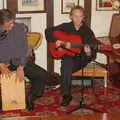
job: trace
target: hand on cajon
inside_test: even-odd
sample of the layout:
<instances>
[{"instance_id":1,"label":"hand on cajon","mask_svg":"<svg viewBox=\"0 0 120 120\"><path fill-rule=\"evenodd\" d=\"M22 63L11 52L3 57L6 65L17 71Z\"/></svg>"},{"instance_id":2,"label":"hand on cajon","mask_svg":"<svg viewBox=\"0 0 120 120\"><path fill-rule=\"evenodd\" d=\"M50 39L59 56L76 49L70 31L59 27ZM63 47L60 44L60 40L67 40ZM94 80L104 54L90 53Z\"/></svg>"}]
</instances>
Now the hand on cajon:
<instances>
[{"instance_id":1,"label":"hand on cajon","mask_svg":"<svg viewBox=\"0 0 120 120\"><path fill-rule=\"evenodd\" d=\"M0 77L1 84L1 88L2 104L2 110L4 111L9 110L24 109L25 109L25 91L24 80L21 81L17 80L16 82L16 72L12 72L10 76L6 76L4 75Z\"/></svg>"}]
</instances>

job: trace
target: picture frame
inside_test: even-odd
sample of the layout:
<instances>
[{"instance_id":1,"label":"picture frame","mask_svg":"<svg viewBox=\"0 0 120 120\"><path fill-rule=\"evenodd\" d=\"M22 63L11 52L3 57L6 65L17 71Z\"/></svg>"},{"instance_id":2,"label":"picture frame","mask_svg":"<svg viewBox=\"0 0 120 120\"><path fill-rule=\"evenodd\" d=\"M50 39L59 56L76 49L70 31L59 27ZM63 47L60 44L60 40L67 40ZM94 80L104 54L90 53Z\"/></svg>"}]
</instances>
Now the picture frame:
<instances>
[{"instance_id":1,"label":"picture frame","mask_svg":"<svg viewBox=\"0 0 120 120\"><path fill-rule=\"evenodd\" d=\"M79 5L79 0L61 0L61 13L64 14L69 14L72 7L76 6L74 5Z\"/></svg>"},{"instance_id":2,"label":"picture frame","mask_svg":"<svg viewBox=\"0 0 120 120\"><path fill-rule=\"evenodd\" d=\"M45 12L46 7L45 6L45 0L17 0L17 7L18 13L34 13Z\"/></svg>"},{"instance_id":3,"label":"picture frame","mask_svg":"<svg viewBox=\"0 0 120 120\"><path fill-rule=\"evenodd\" d=\"M96 10L99 11L120 11L120 6L118 7L117 5L117 7L114 5L112 4L116 4L112 2L114 1L111 0L107 1L109 0L96 0ZM119 6L120 5L119 0L118 1ZM113 6L114 6L114 7L113 8Z\"/></svg>"}]
</instances>

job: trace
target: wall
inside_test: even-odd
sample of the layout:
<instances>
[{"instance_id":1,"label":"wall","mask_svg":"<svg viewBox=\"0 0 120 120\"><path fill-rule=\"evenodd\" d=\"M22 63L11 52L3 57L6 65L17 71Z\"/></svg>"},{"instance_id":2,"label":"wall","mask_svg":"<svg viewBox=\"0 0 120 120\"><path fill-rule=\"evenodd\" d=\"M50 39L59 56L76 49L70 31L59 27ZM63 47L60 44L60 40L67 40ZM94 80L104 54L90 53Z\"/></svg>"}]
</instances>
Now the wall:
<instances>
[{"instance_id":1,"label":"wall","mask_svg":"<svg viewBox=\"0 0 120 120\"><path fill-rule=\"evenodd\" d=\"M96 36L97 37L101 36L105 36L108 35L109 31L109 30L111 19L112 14L116 11L96 11L96 0L92 0L92 12L91 23L91 27L93 30Z\"/></svg>"},{"instance_id":2,"label":"wall","mask_svg":"<svg viewBox=\"0 0 120 120\"><path fill-rule=\"evenodd\" d=\"M20 17L31 17L31 30L35 32L39 32L43 34L43 40L42 44L39 49L35 51L36 55L36 63L42 67L46 69L47 69L47 56L46 45L46 41L44 35L44 30L46 27L46 13L39 13L35 14L35 13L33 14L18 14L15 16ZM92 13L91 22L91 26L97 38L99 36L104 36L108 35L109 29L111 18L111 17L114 12L110 11L96 11L96 0L92 0ZM69 21L69 17L68 14L61 14L61 0L54 0L54 25L60 24L60 23ZM60 61L55 61L55 71L59 72L60 66ZM104 64L105 60L105 56L103 55L99 55L98 53L98 59L96 60L103 62ZM84 0L78 0L80 1L80 5L84 6ZM2 1L4 0L0 0L0 8L2 8Z\"/></svg>"},{"instance_id":3,"label":"wall","mask_svg":"<svg viewBox=\"0 0 120 120\"><path fill-rule=\"evenodd\" d=\"M0 9L4 8L3 7L3 1L1 0L0 3Z\"/></svg>"}]
</instances>

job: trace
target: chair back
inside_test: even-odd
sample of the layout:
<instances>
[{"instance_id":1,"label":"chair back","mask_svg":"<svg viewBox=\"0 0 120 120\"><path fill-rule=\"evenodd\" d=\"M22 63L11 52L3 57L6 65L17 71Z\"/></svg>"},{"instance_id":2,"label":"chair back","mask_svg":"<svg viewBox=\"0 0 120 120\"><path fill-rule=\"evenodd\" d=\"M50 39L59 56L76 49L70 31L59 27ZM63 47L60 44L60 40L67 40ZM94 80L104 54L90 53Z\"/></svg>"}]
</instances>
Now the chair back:
<instances>
[{"instance_id":1,"label":"chair back","mask_svg":"<svg viewBox=\"0 0 120 120\"><path fill-rule=\"evenodd\" d=\"M28 46L32 49L36 49L41 45L42 41L42 34L37 32L28 32L27 34Z\"/></svg>"},{"instance_id":2,"label":"chair back","mask_svg":"<svg viewBox=\"0 0 120 120\"><path fill-rule=\"evenodd\" d=\"M110 38L115 38L120 35L120 14L113 14L110 28L109 37Z\"/></svg>"}]
</instances>

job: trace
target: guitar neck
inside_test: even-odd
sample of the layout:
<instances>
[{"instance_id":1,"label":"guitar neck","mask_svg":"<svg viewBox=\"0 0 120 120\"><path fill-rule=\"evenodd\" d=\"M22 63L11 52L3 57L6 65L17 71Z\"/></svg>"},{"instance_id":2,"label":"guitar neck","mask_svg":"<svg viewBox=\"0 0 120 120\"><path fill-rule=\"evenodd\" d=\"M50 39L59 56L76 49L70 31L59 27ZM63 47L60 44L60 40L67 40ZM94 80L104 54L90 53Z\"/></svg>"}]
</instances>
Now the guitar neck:
<instances>
[{"instance_id":1,"label":"guitar neck","mask_svg":"<svg viewBox=\"0 0 120 120\"><path fill-rule=\"evenodd\" d=\"M87 46L87 44L76 44L72 43L71 46L73 48L84 48L84 46ZM89 45L88 46L92 47L96 49L99 49L99 45L91 45L93 44Z\"/></svg>"},{"instance_id":2,"label":"guitar neck","mask_svg":"<svg viewBox=\"0 0 120 120\"><path fill-rule=\"evenodd\" d=\"M102 50L103 51L111 51L112 49L112 46L110 45L104 45L102 44L96 45L90 44L92 45L88 45L89 46L97 50L98 51ZM87 45L88 44L81 44L77 43L79 44L73 43L71 44L71 48L78 48L83 49L85 45L86 47ZM120 44L115 44L113 47L115 49L120 49ZM55 49L62 48L67 50L67 48L65 46L65 44L60 45L58 48ZM68 49L69 51L71 50L69 49Z\"/></svg>"}]
</instances>

